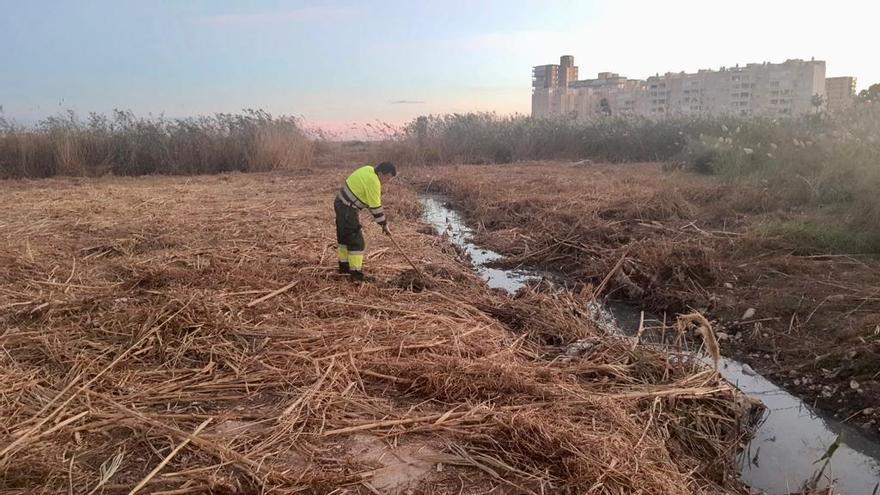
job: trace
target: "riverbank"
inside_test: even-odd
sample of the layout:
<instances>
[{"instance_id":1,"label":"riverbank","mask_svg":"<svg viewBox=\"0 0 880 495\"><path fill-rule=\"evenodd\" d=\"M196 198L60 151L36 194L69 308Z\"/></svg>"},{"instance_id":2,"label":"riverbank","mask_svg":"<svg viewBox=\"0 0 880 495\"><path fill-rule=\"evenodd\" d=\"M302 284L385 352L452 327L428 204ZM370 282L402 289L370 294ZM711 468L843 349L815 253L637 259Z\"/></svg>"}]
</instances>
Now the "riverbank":
<instances>
[{"instance_id":1,"label":"riverbank","mask_svg":"<svg viewBox=\"0 0 880 495\"><path fill-rule=\"evenodd\" d=\"M745 394L765 407L762 415L755 417L751 441L738 458L740 479L755 492L770 495L790 495L795 487L810 487L807 493L873 493L880 485L880 444L862 434L860 430L821 414L799 399L763 377L747 365L728 357L720 357L717 369L722 376ZM508 292L514 297L526 297L531 291L558 292L560 278L552 273L537 271L527 265L507 269L494 266L503 256L474 243L474 232L466 224L462 214L449 207L448 198L428 193L422 196L425 220L457 248L489 286ZM633 305L614 301L592 300L580 309L589 313L595 324L607 334L631 339L633 346L649 346L683 358L700 358L709 348L681 333L676 324ZM827 457L831 446L835 446L826 466L818 469L817 460ZM569 345L568 350L592 345L590 339ZM712 356L704 356L707 364L712 362Z\"/></svg>"},{"instance_id":2,"label":"riverbank","mask_svg":"<svg viewBox=\"0 0 880 495\"><path fill-rule=\"evenodd\" d=\"M659 164L609 165L585 163L532 162L513 165L420 168L413 180L421 189L445 193L475 227L478 242L505 255L504 266L527 264L562 275L571 283L601 288L604 296L633 302L658 314L675 314L695 309L717 320L723 353L741 359L769 378L835 417L876 436L880 430L880 283L880 262L873 256L832 250L829 239L810 237L809 232L834 232L834 212L807 210L769 211L761 205L771 201L772 191L728 184L713 178L663 171Z\"/></svg>"}]
</instances>

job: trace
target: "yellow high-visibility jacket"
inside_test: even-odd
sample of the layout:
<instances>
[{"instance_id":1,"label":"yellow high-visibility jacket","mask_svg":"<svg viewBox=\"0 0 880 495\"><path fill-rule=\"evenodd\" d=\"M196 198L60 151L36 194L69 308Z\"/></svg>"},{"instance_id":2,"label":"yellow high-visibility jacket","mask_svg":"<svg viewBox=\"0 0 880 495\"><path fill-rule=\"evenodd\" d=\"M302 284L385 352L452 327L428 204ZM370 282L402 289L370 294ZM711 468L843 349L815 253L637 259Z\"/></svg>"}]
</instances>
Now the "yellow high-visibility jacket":
<instances>
[{"instance_id":1,"label":"yellow high-visibility jacket","mask_svg":"<svg viewBox=\"0 0 880 495\"><path fill-rule=\"evenodd\" d=\"M382 206L381 197L381 182L372 165L366 165L355 170L346 180L343 186L337 196L341 201L347 205L358 209L369 208L374 219L378 224L383 225L387 222Z\"/></svg>"}]
</instances>

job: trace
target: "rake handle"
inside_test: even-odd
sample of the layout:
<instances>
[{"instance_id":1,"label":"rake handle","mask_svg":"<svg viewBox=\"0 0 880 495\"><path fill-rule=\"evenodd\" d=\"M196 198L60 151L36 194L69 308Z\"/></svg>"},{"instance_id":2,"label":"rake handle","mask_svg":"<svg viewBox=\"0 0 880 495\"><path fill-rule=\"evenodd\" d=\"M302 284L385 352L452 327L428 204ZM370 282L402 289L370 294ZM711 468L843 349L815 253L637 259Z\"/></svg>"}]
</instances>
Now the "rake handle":
<instances>
[{"instance_id":1,"label":"rake handle","mask_svg":"<svg viewBox=\"0 0 880 495\"><path fill-rule=\"evenodd\" d=\"M405 252L398 243L392 234L388 231L388 236L397 249L400 254L405 258L418 275L423 282L426 280L424 275L422 272Z\"/></svg>"}]
</instances>

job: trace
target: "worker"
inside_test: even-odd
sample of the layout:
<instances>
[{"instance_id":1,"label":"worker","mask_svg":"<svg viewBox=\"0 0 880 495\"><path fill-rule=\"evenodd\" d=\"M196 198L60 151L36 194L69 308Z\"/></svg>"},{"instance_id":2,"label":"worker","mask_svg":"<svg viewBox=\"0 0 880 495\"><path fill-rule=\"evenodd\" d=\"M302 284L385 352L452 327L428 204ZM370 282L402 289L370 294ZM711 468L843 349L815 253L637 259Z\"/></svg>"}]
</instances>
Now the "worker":
<instances>
[{"instance_id":1,"label":"worker","mask_svg":"<svg viewBox=\"0 0 880 495\"><path fill-rule=\"evenodd\" d=\"M384 234L391 235L386 217L382 208L381 186L396 176L396 168L391 162L384 162L376 166L367 165L357 169L348 177L337 195L334 204L338 249L339 273L350 274L353 281L364 282L363 264L365 244L358 216L359 210L368 208L375 222L381 227Z\"/></svg>"}]
</instances>

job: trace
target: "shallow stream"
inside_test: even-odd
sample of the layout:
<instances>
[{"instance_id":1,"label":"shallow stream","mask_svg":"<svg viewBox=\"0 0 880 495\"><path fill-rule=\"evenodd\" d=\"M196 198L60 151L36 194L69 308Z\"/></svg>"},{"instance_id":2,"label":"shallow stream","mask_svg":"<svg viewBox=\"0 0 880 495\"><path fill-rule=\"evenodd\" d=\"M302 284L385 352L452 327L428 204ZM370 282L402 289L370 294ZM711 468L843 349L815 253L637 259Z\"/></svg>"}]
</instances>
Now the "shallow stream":
<instances>
[{"instance_id":1,"label":"shallow stream","mask_svg":"<svg viewBox=\"0 0 880 495\"><path fill-rule=\"evenodd\" d=\"M821 463L817 462L840 435L841 441L826 471L837 481L835 493L847 495L880 495L880 444L862 435L860 431L836 420L824 417L796 397L775 385L745 364L729 358L722 358L720 369L722 375L746 394L763 402L767 409L763 421L758 428L752 441L739 458L740 476L747 485L770 495L782 495L798 491L806 481L813 478ZM520 269L506 270L487 266L504 256L475 245L472 241L473 232L465 223L459 213L447 206L447 201L441 196L428 195L421 198L424 209L424 220L468 255L476 272L492 287L515 293L531 280L542 277L540 272ZM607 302L593 311L598 324L631 336L637 331L641 317L641 309L625 303Z\"/></svg>"}]
</instances>

